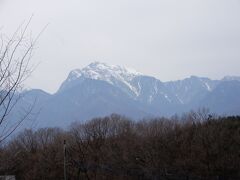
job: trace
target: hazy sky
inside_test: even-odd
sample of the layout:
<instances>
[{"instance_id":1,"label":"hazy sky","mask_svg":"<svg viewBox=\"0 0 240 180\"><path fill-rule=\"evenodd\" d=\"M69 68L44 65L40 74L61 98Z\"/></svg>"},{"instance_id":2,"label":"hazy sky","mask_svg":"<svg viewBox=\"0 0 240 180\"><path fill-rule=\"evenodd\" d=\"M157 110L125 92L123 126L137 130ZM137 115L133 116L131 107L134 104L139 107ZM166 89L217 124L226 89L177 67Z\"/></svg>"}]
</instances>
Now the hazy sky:
<instances>
[{"instance_id":1,"label":"hazy sky","mask_svg":"<svg viewBox=\"0 0 240 180\"><path fill-rule=\"evenodd\" d=\"M181 79L191 75L206 76L215 79L219 79L226 75L240 75L240 0L0 0L0 23L1 31L9 35L14 31L23 20L27 20L33 13L34 15L30 28L34 34L37 34L45 25L49 23L48 28L42 36L39 42L33 58L34 63L40 63L39 65L27 82L27 87L37 88L41 88L49 92L55 92L65 78L72 69L82 68L93 61L100 61L112 64L117 64L131 67L143 73L151 75L156 77L163 81Z\"/></svg>"}]
</instances>

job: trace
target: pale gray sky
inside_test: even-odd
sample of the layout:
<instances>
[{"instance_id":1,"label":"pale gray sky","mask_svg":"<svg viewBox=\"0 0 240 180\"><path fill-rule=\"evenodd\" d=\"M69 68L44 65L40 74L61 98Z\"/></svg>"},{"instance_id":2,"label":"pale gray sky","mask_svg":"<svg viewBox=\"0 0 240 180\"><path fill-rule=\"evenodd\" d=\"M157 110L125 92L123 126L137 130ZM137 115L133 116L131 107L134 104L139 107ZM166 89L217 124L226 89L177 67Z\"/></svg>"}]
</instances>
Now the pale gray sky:
<instances>
[{"instance_id":1,"label":"pale gray sky","mask_svg":"<svg viewBox=\"0 0 240 180\"><path fill-rule=\"evenodd\" d=\"M40 40L32 62L40 64L31 77L27 82L28 87L44 89L49 92L55 92L61 83L72 69L81 68L94 61L102 61L111 64L117 64L131 67L146 74L154 76L163 81L181 79L191 75L206 76L215 79L219 79L226 75L240 75L240 0L0 0L0 26L4 27L1 31L10 35L18 26L23 20L27 20L33 13L34 15L30 28L35 35L46 25L50 24Z\"/></svg>"}]
</instances>

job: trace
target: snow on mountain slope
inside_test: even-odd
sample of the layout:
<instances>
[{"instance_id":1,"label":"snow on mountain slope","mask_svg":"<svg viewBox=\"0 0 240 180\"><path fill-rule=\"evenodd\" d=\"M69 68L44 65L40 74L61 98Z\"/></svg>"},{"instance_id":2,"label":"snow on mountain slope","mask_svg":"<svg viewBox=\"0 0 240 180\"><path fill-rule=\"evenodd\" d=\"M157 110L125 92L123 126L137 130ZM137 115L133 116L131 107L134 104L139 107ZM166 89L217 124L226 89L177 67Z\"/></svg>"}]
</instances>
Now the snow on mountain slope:
<instances>
[{"instance_id":1,"label":"snow on mountain slope","mask_svg":"<svg viewBox=\"0 0 240 180\"><path fill-rule=\"evenodd\" d=\"M175 96L175 95L170 92L161 81L153 77L144 75L143 74L132 69L116 65L109 65L105 63L95 62L90 64L86 67L82 69L78 69L71 71L68 77L61 86L59 90L60 93L66 90L77 86L82 83L87 79L98 80L106 82L120 89L133 99L143 103L147 103L149 105L157 103L159 105L163 103L167 104L170 103L175 103L180 104L179 100Z\"/></svg>"},{"instance_id":2,"label":"snow on mountain slope","mask_svg":"<svg viewBox=\"0 0 240 180\"><path fill-rule=\"evenodd\" d=\"M157 79L153 77L145 75L132 69L116 65L109 65L105 63L94 62L82 69L76 69L70 72L68 77L63 83L60 88L58 92L60 93L68 89L70 89L82 83L87 79L97 80L104 81L120 89L127 94L132 98L139 101L139 102L146 103L150 105L170 104L188 104L193 102L191 101L196 101L206 94L214 89L218 81L213 81L207 78L201 78L194 76L192 76L183 80L168 82L164 83Z\"/></svg>"},{"instance_id":3,"label":"snow on mountain slope","mask_svg":"<svg viewBox=\"0 0 240 180\"><path fill-rule=\"evenodd\" d=\"M215 80L211 80L207 78L203 78L194 76L189 77L191 78L187 78L183 80L174 81L166 82L165 84L172 93L176 95L176 96L182 104L188 104L194 102L192 101L198 102L198 100L202 98L206 94L212 91L216 86L219 82L220 81Z\"/></svg>"},{"instance_id":4,"label":"snow on mountain slope","mask_svg":"<svg viewBox=\"0 0 240 180\"><path fill-rule=\"evenodd\" d=\"M70 74L69 81L74 80L82 76L86 77L91 79L109 81L107 82L112 83L112 78L115 78L122 81L128 81L132 80L132 78L136 76L141 75L141 73L136 71L136 70L128 68L122 66L114 65L109 65L105 63L95 62L88 65L88 66L80 70L79 69L73 70Z\"/></svg>"},{"instance_id":5,"label":"snow on mountain slope","mask_svg":"<svg viewBox=\"0 0 240 180\"><path fill-rule=\"evenodd\" d=\"M141 73L129 68L124 67L116 65L109 65L105 63L95 62L90 64L86 67L82 69L78 69L71 71L67 79L62 85L59 90L59 92L63 91L72 87L79 83L83 80L85 79L89 79L105 81L124 90L124 91L137 96L138 95L138 91L135 87L131 85L131 81L136 77L142 75Z\"/></svg>"},{"instance_id":6,"label":"snow on mountain slope","mask_svg":"<svg viewBox=\"0 0 240 180\"><path fill-rule=\"evenodd\" d=\"M214 90L205 96L199 103L202 106L208 107L211 111L220 115L224 115L228 114L229 115L239 115L240 111L240 81L232 80L224 80L226 81L221 81Z\"/></svg>"},{"instance_id":7,"label":"snow on mountain slope","mask_svg":"<svg viewBox=\"0 0 240 180\"><path fill-rule=\"evenodd\" d=\"M240 76L226 76L221 80L226 81L240 81Z\"/></svg>"},{"instance_id":8,"label":"snow on mountain slope","mask_svg":"<svg viewBox=\"0 0 240 180\"><path fill-rule=\"evenodd\" d=\"M114 113L120 114L135 119L146 117L163 116L170 116L176 113L183 113L203 107L210 108L211 112L230 114L240 114L239 108L240 102L240 82L237 77L226 77L222 80L214 80L193 76L182 80L166 82L163 82L156 78L148 76L131 69L119 66L108 65L104 63L95 62L84 68L71 71L68 77L63 83L57 93L53 94L48 94L38 90L27 91L25 96L20 104L26 106L38 97L35 108L37 113L41 111L38 117L39 126L58 126L65 127L75 120L85 120ZM14 113L12 117L18 117ZM20 109L19 105L16 110Z\"/></svg>"}]
</instances>

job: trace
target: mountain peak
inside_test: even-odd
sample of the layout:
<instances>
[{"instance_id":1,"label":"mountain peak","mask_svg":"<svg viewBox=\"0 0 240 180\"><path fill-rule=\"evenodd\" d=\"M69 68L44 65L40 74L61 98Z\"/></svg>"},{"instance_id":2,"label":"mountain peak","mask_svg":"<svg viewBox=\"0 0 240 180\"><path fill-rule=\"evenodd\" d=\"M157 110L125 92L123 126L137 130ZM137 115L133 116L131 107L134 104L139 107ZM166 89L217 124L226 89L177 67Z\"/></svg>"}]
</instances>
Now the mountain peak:
<instances>
[{"instance_id":1,"label":"mountain peak","mask_svg":"<svg viewBox=\"0 0 240 180\"><path fill-rule=\"evenodd\" d=\"M90 64L82 69L76 69L70 72L68 79L71 81L72 80L78 79L79 77L83 77L91 79L99 80L103 80L110 81L110 79L114 77L117 78L130 79L136 76L140 75L142 74L133 69L117 65L110 65L105 63L99 62L94 62Z\"/></svg>"},{"instance_id":2,"label":"mountain peak","mask_svg":"<svg viewBox=\"0 0 240 180\"><path fill-rule=\"evenodd\" d=\"M96 71L114 71L118 73L124 73L134 75L141 75L141 73L133 69L127 67L116 65L110 65L106 63L95 61L97 62L94 62L90 64L86 67L81 70L88 70L90 69Z\"/></svg>"},{"instance_id":3,"label":"mountain peak","mask_svg":"<svg viewBox=\"0 0 240 180\"><path fill-rule=\"evenodd\" d=\"M116 65L110 65L106 63L99 62L95 62L91 63L87 66L81 69L76 69L71 71L67 79L63 84L60 89L64 88L70 83L76 80L81 79L86 79L101 80L107 82L111 84L124 84L128 86L131 90L130 83L130 81L134 78L143 74L133 69L122 66Z\"/></svg>"},{"instance_id":4,"label":"mountain peak","mask_svg":"<svg viewBox=\"0 0 240 180\"><path fill-rule=\"evenodd\" d=\"M91 63L86 67L98 68L101 67L106 67L113 66L106 63L97 61L95 61Z\"/></svg>"},{"instance_id":5,"label":"mountain peak","mask_svg":"<svg viewBox=\"0 0 240 180\"><path fill-rule=\"evenodd\" d=\"M226 81L240 81L240 76L226 76L221 80Z\"/></svg>"}]
</instances>

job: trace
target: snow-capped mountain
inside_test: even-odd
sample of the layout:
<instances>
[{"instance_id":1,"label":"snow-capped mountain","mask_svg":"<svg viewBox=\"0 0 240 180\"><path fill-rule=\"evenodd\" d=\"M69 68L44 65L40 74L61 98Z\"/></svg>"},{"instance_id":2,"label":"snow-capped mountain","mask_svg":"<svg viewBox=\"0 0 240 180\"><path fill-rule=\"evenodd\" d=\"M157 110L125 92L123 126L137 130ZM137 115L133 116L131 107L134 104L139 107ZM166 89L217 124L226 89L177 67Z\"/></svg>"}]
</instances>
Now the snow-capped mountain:
<instances>
[{"instance_id":1,"label":"snow-capped mountain","mask_svg":"<svg viewBox=\"0 0 240 180\"><path fill-rule=\"evenodd\" d=\"M208 78L201 78L196 76L192 76L189 78L187 78L183 80L173 81L167 82L165 83L169 90L174 94L175 94L179 101L183 104L190 104L194 101L197 102L207 94L211 92L217 85L220 82L216 80L211 80Z\"/></svg>"},{"instance_id":2,"label":"snow-capped mountain","mask_svg":"<svg viewBox=\"0 0 240 180\"><path fill-rule=\"evenodd\" d=\"M29 104L31 100L37 99L34 109L39 113L36 122L41 126L59 126L64 127L74 121L81 120L87 120L95 117L104 116L114 113L125 115L131 118L138 119L145 117L166 116L170 116L179 113L186 112L203 107L209 108L213 113L233 115L240 115L240 84L239 77L226 77L221 80L212 80L208 78L202 78L195 76L181 80L175 81L163 82L153 77L145 75L132 69L120 66L107 64L98 62L94 62L84 68L71 71L66 79L55 94L51 95L38 90L33 90L25 92L25 96L22 100L23 105Z\"/></svg>"},{"instance_id":3,"label":"snow-capped mountain","mask_svg":"<svg viewBox=\"0 0 240 180\"><path fill-rule=\"evenodd\" d=\"M226 76L221 80L226 81L235 81L233 80L237 81L240 81L240 77L238 76Z\"/></svg>"},{"instance_id":4,"label":"snow-capped mountain","mask_svg":"<svg viewBox=\"0 0 240 180\"><path fill-rule=\"evenodd\" d=\"M67 79L61 86L59 90L59 92L61 92L72 87L73 87L78 84L87 79L97 80L104 81L108 82L108 83L117 87L120 88L126 92L137 96L139 94L138 93L137 89L133 86L132 86L131 82L135 77L140 76L141 76L141 73L137 72L136 70L116 65L109 65L105 63L95 62L90 64L86 67L82 69L78 69L71 71Z\"/></svg>"},{"instance_id":5,"label":"snow-capped mountain","mask_svg":"<svg viewBox=\"0 0 240 180\"><path fill-rule=\"evenodd\" d=\"M163 96L163 99L172 102L178 101L176 97L172 93L168 91L163 83L159 80L153 77L147 76L133 69L115 65L110 65L103 63L95 62L90 64L86 67L82 69L77 69L70 72L67 79L63 83L60 88L58 92L59 93L81 84L88 79L95 80L103 81L118 88L132 98L139 101L144 103L151 104L156 100L155 97Z\"/></svg>"}]
</instances>

